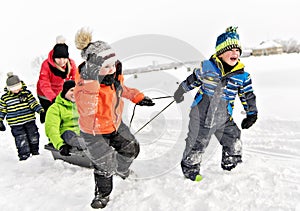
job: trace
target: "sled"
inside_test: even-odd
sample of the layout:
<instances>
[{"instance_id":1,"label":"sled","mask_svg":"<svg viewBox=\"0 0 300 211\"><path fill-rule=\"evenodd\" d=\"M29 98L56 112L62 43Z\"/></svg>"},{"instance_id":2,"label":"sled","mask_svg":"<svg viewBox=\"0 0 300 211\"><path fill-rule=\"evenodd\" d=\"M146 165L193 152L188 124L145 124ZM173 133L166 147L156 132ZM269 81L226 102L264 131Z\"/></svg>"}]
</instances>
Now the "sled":
<instances>
[{"instance_id":1,"label":"sled","mask_svg":"<svg viewBox=\"0 0 300 211\"><path fill-rule=\"evenodd\" d=\"M70 156L62 156L59 151L60 150L55 149L51 143L48 144L43 147L47 150L51 151L52 155L54 159L55 160L59 159L69 163L83 167L89 168L93 168L93 165L89 158L86 155L84 151L75 150L71 150L70 154L72 155Z\"/></svg>"}]
</instances>

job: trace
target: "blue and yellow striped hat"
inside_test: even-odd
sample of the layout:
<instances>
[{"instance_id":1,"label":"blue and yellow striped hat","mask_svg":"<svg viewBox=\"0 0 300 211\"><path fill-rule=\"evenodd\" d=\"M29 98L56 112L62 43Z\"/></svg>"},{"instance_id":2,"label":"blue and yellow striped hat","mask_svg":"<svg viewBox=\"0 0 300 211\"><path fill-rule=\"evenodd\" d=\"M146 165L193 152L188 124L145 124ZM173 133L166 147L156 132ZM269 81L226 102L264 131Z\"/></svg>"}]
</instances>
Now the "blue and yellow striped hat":
<instances>
[{"instance_id":1,"label":"blue and yellow striped hat","mask_svg":"<svg viewBox=\"0 0 300 211\"><path fill-rule=\"evenodd\" d=\"M237 34L237 31L236 31L238 27L233 27L231 26L226 29L226 32L218 36L216 43L216 48L215 46L217 56L225 52L234 48L238 48L240 50L240 54L242 53L242 49L239 38L239 34Z\"/></svg>"}]
</instances>

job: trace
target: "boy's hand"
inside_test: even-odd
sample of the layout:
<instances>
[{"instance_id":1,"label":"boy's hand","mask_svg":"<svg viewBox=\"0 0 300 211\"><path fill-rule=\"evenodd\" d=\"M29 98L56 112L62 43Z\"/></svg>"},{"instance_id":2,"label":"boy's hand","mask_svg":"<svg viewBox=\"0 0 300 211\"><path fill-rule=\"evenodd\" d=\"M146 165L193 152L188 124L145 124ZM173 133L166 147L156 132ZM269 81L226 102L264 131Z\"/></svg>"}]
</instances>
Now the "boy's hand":
<instances>
[{"instance_id":1,"label":"boy's hand","mask_svg":"<svg viewBox=\"0 0 300 211\"><path fill-rule=\"evenodd\" d=\"M63 156L71 156L70 152L71 146L67 144L65 144L61 146L60 149L60 154Z\"/></svg>"},{"instance_id":2,"label":"boy's hand","mask_svg":"<svg viewBox=\"0 0 300 211\"><path fill-rule=\"evenodd\" d=\"M152 99L146 96L145 96L143 100L142 100L138 103L137 104L137 105L144 106L152 106L156 104L152 101Z\"/></svg>"},{"instance_id":3,"label":"boy's hand","mask_svg":"<svg viewBox=\"0 0 300 211\"><path fill-rule=\"evenodd\" d=\"M174 98L177 104L178 103L179 103L183 101L184 100L184 96L182 95L186 92L185 91L181 85L180 85L177 90L176 90L174 94Z\"/></svg>"},{"instance_id":4,"label":"boy's hand","mask_svg":"<svg viewBox=\"0 0 300 211\"><path fill-rule=\"evenodd\" d=\"M251 115L247 115L247 117L243 119L242 123L241 124L242 129L247 129L249 128L256 122L257 118L257 114L253 114Z\"/></svg>"},{"instance_id":5,"label":"boy's hand","mask_svg":"<svg viewBox=\"0 0 300 211\"><path fill-rule=\"evenodd\" d=\"M3 121L0 121L0 131L5 131L6 129L5 125L4 125Z\"/></svg>"}]
</instances>

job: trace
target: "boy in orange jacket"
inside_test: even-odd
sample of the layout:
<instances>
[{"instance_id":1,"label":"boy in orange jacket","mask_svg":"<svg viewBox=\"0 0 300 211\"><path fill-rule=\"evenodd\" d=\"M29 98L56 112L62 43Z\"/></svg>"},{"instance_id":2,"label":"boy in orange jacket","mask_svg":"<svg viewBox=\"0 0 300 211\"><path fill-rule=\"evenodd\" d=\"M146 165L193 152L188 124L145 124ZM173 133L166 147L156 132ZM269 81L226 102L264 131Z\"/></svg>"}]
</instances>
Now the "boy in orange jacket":
<instances>
[{"instance_id":1,"label":"boy in orange jacket","mask_svg":"<svg viewBox=\"0 0 300 211\"><path fill-rule=\"evenodd\" d=\"M79 115L79 123L81 134L85 141L88 156L94 164L95 192L95 197L90 205L94 208L104 208L107 204L109 200L109 196L112 190L113 175L116 174L120 176L124 179L129 176L129 167L139 153L139 144L128 128L122 121L122 114L124 103L122 99L124 97L141 106L154 106L152 100L136 89L125 86L122 71L122 65L117 59L114 51L107 43L100 41L91 42L92 38L91 32L81 28L76 35L75 39L76 47L81 50L81 56L85 61L78 67L79 76L75 88L75 97Z\"/></svg>"}]
</instances>

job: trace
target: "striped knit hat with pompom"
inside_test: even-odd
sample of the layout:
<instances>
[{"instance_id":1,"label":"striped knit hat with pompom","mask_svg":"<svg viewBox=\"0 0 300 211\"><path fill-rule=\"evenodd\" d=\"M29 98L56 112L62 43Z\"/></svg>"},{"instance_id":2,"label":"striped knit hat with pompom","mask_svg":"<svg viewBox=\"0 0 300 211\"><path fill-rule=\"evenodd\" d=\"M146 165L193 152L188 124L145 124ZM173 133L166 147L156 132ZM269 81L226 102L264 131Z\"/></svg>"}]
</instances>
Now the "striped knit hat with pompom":
<instances>
[{"instance_id":1,"label":"striped knit hat with pompom","mask_svg":"<svg viewBox=\"0 0 300 211\"><path fill-rule=\"evenodd\" d=\"M226 29L226 32L218 36L216 43L216 48L215 46L217 56L225 52L234 48L240 49L239 50L241 55L242 51L242 49L239 38L239 34L237 32L237 28L239 27L233 27L231 26Z\"/></svg>"}]
</instances>

